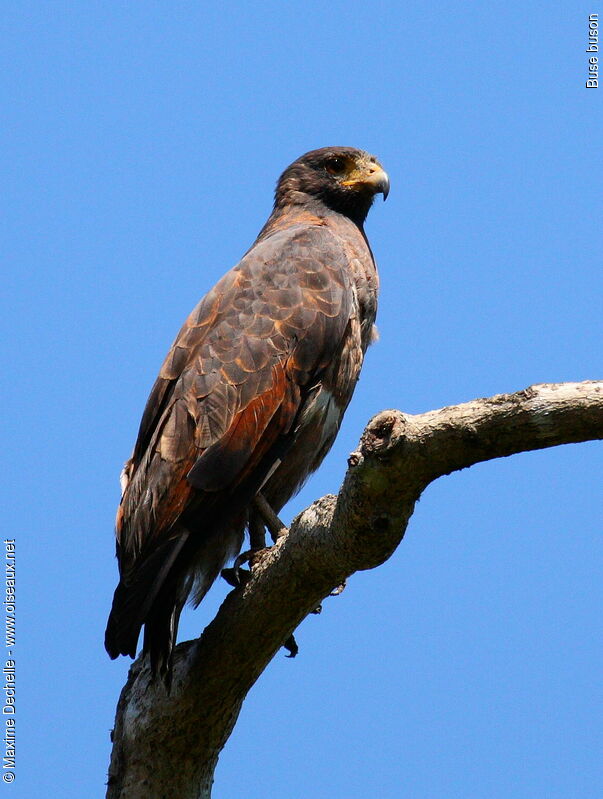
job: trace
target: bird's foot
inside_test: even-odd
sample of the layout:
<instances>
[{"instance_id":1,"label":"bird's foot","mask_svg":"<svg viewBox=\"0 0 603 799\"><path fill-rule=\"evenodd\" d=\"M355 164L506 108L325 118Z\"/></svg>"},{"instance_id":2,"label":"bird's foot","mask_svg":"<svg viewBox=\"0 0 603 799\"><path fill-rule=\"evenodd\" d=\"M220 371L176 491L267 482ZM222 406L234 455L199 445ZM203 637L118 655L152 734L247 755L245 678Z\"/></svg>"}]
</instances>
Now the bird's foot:
<instances>
[{"instance_id":1,"label":"bird's foot","mask_svg":"<svg viewBox=\"0 0 603 799\"><path fill-rule=\"evenodd\" d=\"M233 588L238 588L245 584L251 575L250 571L243 569L235 570L234 566L229 568L223 568L220 573L222 578Z\"/></svg>"},{"instance_id":2,"label":"bird's foot","mask_svg":"<svg viewBox=\"0 0 603 799\"><path fill-rule=\"evenodd\" d=\"M240 568L246 563L250 562L253 554L253 550L248 550L239 554L235 560L232 567L222 569L221 575L231 586L236 588L245 585L251 575L251 571Z\"/></svg>"},{"instance_id":3,"label":"bird's foot","mask_svg":"<svg viewBox=\"0 0 603 799\"><path fill-rule=\"evenodd\" d=\"M263 547L259 549L253 548L239 554L235 560L231 568L222 569L221 576L233 587L239 587L245 585L251 575L252 570L262 558L264 554L268 552L269 548ZM250 570L240 568L246 563L250 564Z\"/></svg>"}]
</instances>

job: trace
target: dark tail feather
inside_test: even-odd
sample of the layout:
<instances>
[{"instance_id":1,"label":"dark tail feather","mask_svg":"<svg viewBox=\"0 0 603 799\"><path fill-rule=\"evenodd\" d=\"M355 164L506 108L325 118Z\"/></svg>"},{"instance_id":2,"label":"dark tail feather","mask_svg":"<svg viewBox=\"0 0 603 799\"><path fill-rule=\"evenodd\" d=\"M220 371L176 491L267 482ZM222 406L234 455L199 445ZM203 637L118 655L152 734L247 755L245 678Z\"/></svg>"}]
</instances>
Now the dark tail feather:
<instances>
[{"instance_id":1,"label":"dark tail feather","mask_svg":"<svg viewBox=\"0 0 603 799\"><path fill-rule=\"evenodd\" d=\"M162 616L157 610L158 603L165 601L170 612L177 600L178 579L177 570L173 568L176 560L188 538L188 531L184 530L177 537L171 539L145 559L134 572L123 577L116 588L105 634L105 648L113 660L122 654L135 658L138 639L143 624L147 625L150 618ZM173 644L174 633L169 637ZM164 633L169 633L169 625ZM180 606L185 602L186 594Z\"/></svg>"},{"instance_id":2,"label":"dark tail feather","mask_svg":"<svg viewBox=\"0 0 603 799\"><path fill-rule=\"evenodd\" d=\"M189 536L188 530L182 527L177 534L142 561L138 567L122 579L116 589L105 635L105 646L112 659L122 654L135 658L140 629L145 626L143 652L149 654L153 675L160 675L169 691L171 681L172 659L181 611L192 588L194 604L198 604L217 577L228 558L235 556L242 546L246 512L242 511L227 527L214 528L201 539Z\"/></svg>"},{"instance_id":3,"label":"dark tail feather","mask_svg":"<svg viewBox=\"0 0 603 799\"><path fill-rule=\"evenodd\" d=\"M171 682L173 654L181 611L189 595L194 605L198 605L218 576L226 561L238 553L242 545L246 513L241 513L231 524L230 529L223 528L211 531L201 542L191 539L181 548L170 572L165 579L145 618L144 651L149 653L153 674L160 674L169 691ZM195 569L190 566L195 563L199 565Z\"/></svg>"},{"instance_id":4,"label":"dark tail feather","mask_svg":"<svg viewBox=\"0 0 603 799\"><path fill-rule=\"evenodd\" d=\"M105 633L105 648L111 658L115 659L121 654L135 658L137 643L142 623L137 620L128 620L124 611L124 606L128 604L128 588L120 582L115 591L112 606Z\"/></svg>"},{"instance_id":5,"label":"dark tail feather","mask_svg":"<svg viewBox=\"0 0 603 799\"><path fill-rule=\"evenodd\" d=\"M181 612L190 590L190 579L178 580L175 574L173 579L168 579L162 587L146 618L144 635L143 652L149 654L152 674L161 676L169 692L171 686L172 674L173 652L175 646L179 620Z\"/></svg>"}]
</instances>

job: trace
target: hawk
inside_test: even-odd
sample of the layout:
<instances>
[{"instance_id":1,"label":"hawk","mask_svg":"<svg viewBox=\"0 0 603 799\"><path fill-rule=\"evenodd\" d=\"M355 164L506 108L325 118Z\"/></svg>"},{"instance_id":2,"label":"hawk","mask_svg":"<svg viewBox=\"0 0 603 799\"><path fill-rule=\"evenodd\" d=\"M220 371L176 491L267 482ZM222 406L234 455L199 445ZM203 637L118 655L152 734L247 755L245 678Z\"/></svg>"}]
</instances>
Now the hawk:
<instances>
[{"instance_id":1,"label":"hawk","mask_svg":"<svg viewBox=\"0 0 603 799\"><path fill-rule=\"evenodd\" d=\"M251 248L194 308L174 341L146 403L133 453L121 473L122 495L116 518L116 545L119 576L104 642L109 656L135 655L140 631L144 624L143 651L150 655L153 672L169 678L180 612L188 597L197 606L228 560L241 552L246 527L250 532L252 550L264 546L264 520L258 495L277 513L324 459L335 438L358 379L366 349L373 338L379 278L363 225L376 193L389 194L389 178L374 156L350 147L330 147L307 152L284 171L277 184L273 211Z\"/></svg>"}]
</instances>

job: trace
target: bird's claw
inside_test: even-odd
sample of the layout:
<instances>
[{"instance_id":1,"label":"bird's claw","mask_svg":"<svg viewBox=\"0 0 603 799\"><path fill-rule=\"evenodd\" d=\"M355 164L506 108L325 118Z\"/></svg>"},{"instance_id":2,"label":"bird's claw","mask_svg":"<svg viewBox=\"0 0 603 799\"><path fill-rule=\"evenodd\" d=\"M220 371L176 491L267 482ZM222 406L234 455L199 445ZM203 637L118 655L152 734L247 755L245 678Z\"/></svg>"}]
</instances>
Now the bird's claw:
<instances>
[{"instance_id":1,"label":"bird's claw","mask_svg":"<svg viewBox=\"0 0 603 799\"><path fill-rule=\"evenodd\" d=\"M221 574L228 584L235 588L245 585L249 579L254 568L261 559L264 554L270 550L264 547L259 549L250 549L239 554L235 560L232 567L222 569ZM246 563L249 563L250 570L240 568Z\"/></svg>"},{"instance_id":2,"label":"bird's claw","mask_svg":"<svg viewBox=\"0 0 603 799\"><path fill-rule=\"evenodd\" d=\"M243 569L231 567L232 568L223 568L220 573L223 579L233 588L238 588L244 585L251 575L250 571Z\"/></svg>"}]
</instances>

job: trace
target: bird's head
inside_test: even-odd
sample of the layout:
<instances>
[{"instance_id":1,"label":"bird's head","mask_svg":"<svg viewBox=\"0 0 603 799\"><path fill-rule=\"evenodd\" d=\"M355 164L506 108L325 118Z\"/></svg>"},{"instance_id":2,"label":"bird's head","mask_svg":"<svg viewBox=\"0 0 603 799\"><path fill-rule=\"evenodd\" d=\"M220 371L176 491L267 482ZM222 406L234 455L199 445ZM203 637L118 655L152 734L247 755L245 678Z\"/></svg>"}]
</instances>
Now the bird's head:
<instances>
[{"instance_id":1,"label":"bird's head","mask_svg":"<svg viewBox=\"0 0 603 799\"><path fill-rule=\"evenodd\" d=\"M385 200L389 191L389 177L375 157L364 151L348 147L328 147L311 151L300 157L285 170L278 181L275 194L275 208L296 204L306 204L310 201L318 201L333 211L346 215L358 224L362 224L377 193L382 193Z\"/></svg>"}]
</instances>

